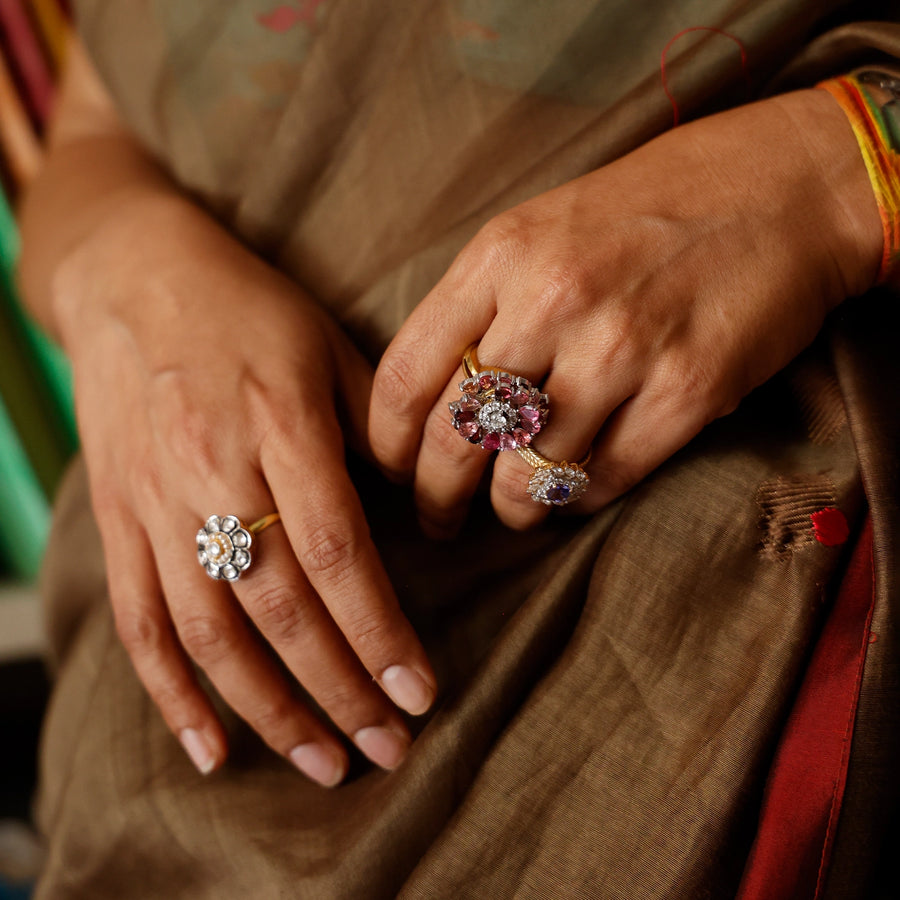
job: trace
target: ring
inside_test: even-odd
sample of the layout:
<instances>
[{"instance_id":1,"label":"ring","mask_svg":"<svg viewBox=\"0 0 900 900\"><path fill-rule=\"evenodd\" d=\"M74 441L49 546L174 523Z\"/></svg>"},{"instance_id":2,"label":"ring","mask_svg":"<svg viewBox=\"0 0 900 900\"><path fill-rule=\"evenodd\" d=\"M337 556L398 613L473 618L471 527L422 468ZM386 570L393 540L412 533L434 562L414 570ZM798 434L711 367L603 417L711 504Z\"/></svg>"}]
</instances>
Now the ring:
<instances>
[{"instance_id":1,"label":"ring","mask_svg":"<svg viewBox=\"0 0 900 900\"><path fill-rule=\"evenodd\" d=\"M485 450L516 450L527 446L546 423L549 412L549 398L523 377L499 370L482 370L476 354L476 344L472 344L465 352L462 363L465 379L458 384L462 394L459 400L450 403L451 423L461 436L471 443L480 445Z\"/></svg>"},{"instance_id":2,"label":"ring","mask_svg":"<svg viewBox=\"0 0 900 900\"><path fill-rule=\"evenodd\" d=\"M210 516L196 535L198 561L210 577L217 580L237 581L250 565L252 561L250 550L254 536L280 520L280 513L274 512L261 518L247 527L235 516Z\"/></svg>"},{"instance_id":3,"label":"ring","mask_svg":"<svg viewBox=\"0 0 900 900\"><path fill-rule=\"evenodd\" d=\"M590 482L590 478L583 468L590 461L591 449L578 463L556 462L548 459L532 447L518 448L518 453L533 469L527 490L533 500L550 506L563 506L578 499L585 493Z\"/></svg>"}]
</instances>

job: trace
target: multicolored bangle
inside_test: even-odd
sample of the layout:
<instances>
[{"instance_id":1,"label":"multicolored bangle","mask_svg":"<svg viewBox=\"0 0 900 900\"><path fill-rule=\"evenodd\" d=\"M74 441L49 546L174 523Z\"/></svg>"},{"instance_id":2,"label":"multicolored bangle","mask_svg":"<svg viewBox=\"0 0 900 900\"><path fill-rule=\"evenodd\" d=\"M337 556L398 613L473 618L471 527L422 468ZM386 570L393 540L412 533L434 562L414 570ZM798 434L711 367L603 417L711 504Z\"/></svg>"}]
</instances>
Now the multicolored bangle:
<instances>
[{"instance_id":1,"label":"multicolored bangle","mask_svg":"<svg viewBox=\"0 0 900 900\"><path fill-rule=\"evenodd\" d=\"M882 283L900 267L900 78L879 71L866 71L832 79L816 85L834 96L847 116L860 148L874 193L883 226L884 246L877 282ZM884 102L877 102L878 95Z\"/></svg>"}]
</instances>

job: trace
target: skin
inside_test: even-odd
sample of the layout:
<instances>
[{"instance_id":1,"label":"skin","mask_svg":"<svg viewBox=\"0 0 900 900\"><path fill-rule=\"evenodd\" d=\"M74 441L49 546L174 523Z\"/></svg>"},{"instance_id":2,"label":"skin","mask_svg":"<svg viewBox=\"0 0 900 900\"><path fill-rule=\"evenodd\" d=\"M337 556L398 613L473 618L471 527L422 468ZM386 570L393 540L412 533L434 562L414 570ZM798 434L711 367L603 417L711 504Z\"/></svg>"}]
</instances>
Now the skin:
<instances>
[{"instance_id":1,"label":"skin","mask_svg":"<svg viewBox=\"0 0 900 900\"><path fill-rule=\"evenodd\" d=\"M79 422L95 512L107 560L110 597L118 632L145 687L202 772L216 768L227 755L224 731L190 664L200 665L223 697L270 745L323 785L341 781L349 762L342 741L301 699L265 647L266 642L327 715L372 761L389 769L400 763L410 742L409 731L393 699L413 715L428 709L437 689L425 652L402 613L371 540L359 500L344 468L344 441L364 449L371 369L333 321L301 288L258 259L170 185L125 132L82 51L75 47L47 163L23 210L22 284L36 314L60 337L72 360ZM234 587L207 579L197 564L192 536L211 512L238 514L249 523L277 508L283 520L260 537L261 559Z\"/></svg>"},{"instance_id":2,"label":"skin","mask_svg":"<svg viewBox=\"0 0 900 900\"><path fill-rule=\"evenodd\" d=\"M849 296L863 292L876 278L882 243L880 219L856 142L842 111L826 91L806 90L770 99L679 127L606 167L529 200L486 223L396 335L379 364L372 395L369 436L377 458L396 477L413 481L422 526L434 537L454 536L463 522L470 499L493 455L465 441L449 425L448 402L459 397L460 355L475 340L482 368L499 368L527 377L550 395L551 418L533 444L554 460L580 460L591 447L588 494L568 508L585 514L598 510L642 479L714 419L731 412L748 392L772 376L813 340L828 312ZM513 452L498 453L491 478L491 499L499 518L520 530L537 524L549 511L525 492L532 469Z\"/></svg>"},{"instance_id":3,"label":"skin","mask_svg":"<svg viewBox=\"0 0 900 900\"><path fill-rule=\"evenodd\" d=\"M881 248L880 222L854 139L836 103L824 92L802 91L677 129L612 165L533 199L487 223L401 329L375 375L314 297L257 258L178 192L127 133L80 46L73 46L46 165L23 205L22 288L35 315L61 340L72 359L83 447L108 566L110 599L118 630L141 681L201 772L220 766L227 753L224 731L194 672L203 668L221 695L268 743L322 785L338 784L348 767L341 731L385 769L399 765L411 740L398 706L415 715L429 708L438 689L423 649L403 615L369 537L362 507L344 468L343 444L374 454L389 473L413 480L424 528L440 537L454 534L489 457L449 428L446 402L457 394L460 353L478 339L481 359L543 382L552 399L552 421L537 446L550 457L577 459L593 444L592 489L579 510L594 511L629 487L783 365L813 338L829 309L872 283ZM196 563L192 535L211 512L236 513L248 522L277 508L284 520L259 539L265 556L234 588L207 580ZM515 528L530 527L545 513L522 493L530 471L514 454L503 454L494 468L491 493L499 517ZM297 683L310 693L331 720L324 723L296 694Z\"/></svg>"}]
</instances>

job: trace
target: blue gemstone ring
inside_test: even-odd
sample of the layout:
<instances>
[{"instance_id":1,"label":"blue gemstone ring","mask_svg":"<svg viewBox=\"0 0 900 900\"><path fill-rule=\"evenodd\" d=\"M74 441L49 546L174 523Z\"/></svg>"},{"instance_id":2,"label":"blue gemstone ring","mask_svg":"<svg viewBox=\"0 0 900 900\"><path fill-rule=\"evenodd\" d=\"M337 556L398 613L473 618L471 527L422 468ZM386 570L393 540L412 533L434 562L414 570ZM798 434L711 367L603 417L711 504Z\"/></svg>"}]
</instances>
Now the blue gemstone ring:
<instances>
[{"instance_id":1,"label":"blue gemstone ring","mask_svg":"<svg viewBox=\"0 0 900 900\"><path fill-rule=\"evenodd\" d=\"M590 479L583 467L588 463L591 454L590 449L583 459L576 463L550 461L532 447L521 447L516 451L533 469L527 490L534 501L550 506L563 506L578 499L586 492Z\"/></svg>"}]
</instances>

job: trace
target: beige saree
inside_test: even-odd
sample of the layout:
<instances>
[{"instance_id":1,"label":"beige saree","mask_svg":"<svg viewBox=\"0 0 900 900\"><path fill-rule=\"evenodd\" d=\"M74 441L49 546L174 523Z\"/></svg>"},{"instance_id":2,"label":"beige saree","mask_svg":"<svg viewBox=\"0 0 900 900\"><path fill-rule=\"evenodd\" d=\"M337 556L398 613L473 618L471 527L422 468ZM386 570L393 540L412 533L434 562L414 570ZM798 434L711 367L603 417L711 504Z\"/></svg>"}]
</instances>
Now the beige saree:
<instances>
[{"instance_id":1,"label":"beige saree","mask_svg":"<svg viewBox=\"0 0 900 900\"><path fill-rule=\"evenodd\" d=\"M306 781L230 717L231 758L207 780L197 775L143 691L114 632L83 470L76 465L62 491L44 579L58 680L44 734L39 814L51 848L41 898L528 898L875 897L897 813L900 748L896 564L900 489L896 296L874 292L844 305L809 351L624 498L593 518L558 517L526 536L505 531L482 500L457 543L434 544L418 534L409 496L360 464L353 467L373 531L402 602L431 654L443 692L400 770L386 775L357 758L346 785L329 792ZM469 237L493 214L627 152L672 125L675 105L682 120L900 54L900 27L878 6L840 3L817 0L555 0L79 0L80 28L128 123L180 184L250 245L295 278L332 311L373 360ZM790 815L818 795L801 780L788 804L778 778L799 734L814 751L799 773L826 787L825 828L804 830ZM836 749L829 735L810 733L807 697L833 682L845 688L847 712L832 774L819 763ZM842 630L840 612L870 577L862 630ZM821 664L820 648L835 634L850 634L850 666ZM815 516L828 511L848 526L841 540ZM780 861L771 853L795 839L801 843Z\"/></svg>"}]
</instances>

